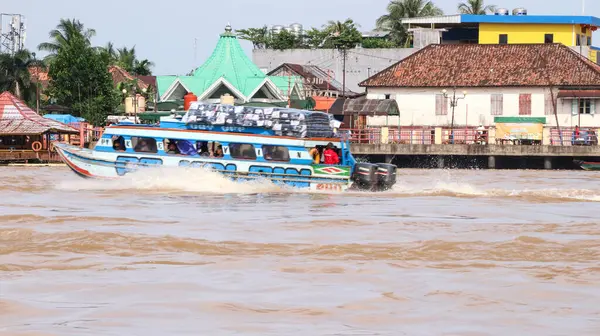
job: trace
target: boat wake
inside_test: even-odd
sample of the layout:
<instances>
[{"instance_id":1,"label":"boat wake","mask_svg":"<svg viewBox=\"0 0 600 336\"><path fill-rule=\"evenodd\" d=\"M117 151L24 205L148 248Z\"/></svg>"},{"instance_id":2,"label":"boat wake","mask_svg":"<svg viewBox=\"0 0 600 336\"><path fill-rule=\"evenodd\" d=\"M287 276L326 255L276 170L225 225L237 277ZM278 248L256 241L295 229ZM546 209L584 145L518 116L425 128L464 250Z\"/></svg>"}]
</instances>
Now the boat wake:
<instances>
[{"instance_id":1,"label":"boat wake","mask_svg":"<svg viewBox=\"0 0 600 336\"><path fill-rule=\"evenodd\" d=\"M578 202L582 201L595 202L600 202L600 194L597 190L585 189L563 188L523 189L506 189L496 188L483 190L471 184L467 183L433 181L430 185L415 187L404 185L400 182L391 190L385 193L401 197L423 197L427 196L450 197L462 197L466 198L475 197L493 198L516 199L521 199L533 202L569 201Z\"/></svg>"},{"instance_id":2,"label":"boat wake","mask_svg":"<svg viewBox=\"0 0 600 336\"><path fill-rule=\"evenodd\" d=\"M292 188L277 185L266 179L259 178L251 181L237 182L230 179L220 173L203 168L160 167L143 169L126 175L121 178L113 180L89 179L71 179L60 182L56 187L62 190L94 191L131 190L162 193L166 192L185 193L207 193L226 194L230 193L243 194L283 192Z\"/></svg>"},{"instance_id":3,"label":"boat wake","mask_svg":"<svg viewBox=\"0 0 600 336\"><path fill-rule=\"evenodd\" d=\"M390 190L382 192L352 191L343 192L329 191L311 191L275 184L267 179L259 179L241 182L231 180L220 173L203 168L158 167L140 170L115 180L100 180L73 178L57 183L56 188L69 191L125 191L129 190L139 192L150 193L197 194L247 194L270 193L304 193L337 194L360 196L405 197L449 197L472 198L476 197L524 200L531 202L600 202L600 192L592 189L558 188L546 188L542 189L530 188L488 188L484 189L471 182L450 182L448 177L427 180L423 183L413 184L406 184L400 181Z\"/></svg>"}]
</instances>

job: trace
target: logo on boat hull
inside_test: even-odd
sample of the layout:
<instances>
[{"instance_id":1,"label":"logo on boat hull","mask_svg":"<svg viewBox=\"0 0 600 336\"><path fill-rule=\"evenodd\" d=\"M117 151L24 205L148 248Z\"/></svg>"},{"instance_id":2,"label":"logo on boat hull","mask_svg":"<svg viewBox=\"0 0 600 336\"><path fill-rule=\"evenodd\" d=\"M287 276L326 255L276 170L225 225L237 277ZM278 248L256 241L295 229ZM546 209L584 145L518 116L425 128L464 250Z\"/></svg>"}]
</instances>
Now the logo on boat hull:
<instances>
[{"instance_id":1,"label":"logo on boat hull","mask_svg":"<svg viewBox=\"0 0 600 336\"><path fill-rule=\"evenodd\" d=\"M338 175L348 175L350 171L346 168L340 168L332 166L322 166L320 167L315 167L314 169L317 174Z\"/></svg>"}]
</instances>

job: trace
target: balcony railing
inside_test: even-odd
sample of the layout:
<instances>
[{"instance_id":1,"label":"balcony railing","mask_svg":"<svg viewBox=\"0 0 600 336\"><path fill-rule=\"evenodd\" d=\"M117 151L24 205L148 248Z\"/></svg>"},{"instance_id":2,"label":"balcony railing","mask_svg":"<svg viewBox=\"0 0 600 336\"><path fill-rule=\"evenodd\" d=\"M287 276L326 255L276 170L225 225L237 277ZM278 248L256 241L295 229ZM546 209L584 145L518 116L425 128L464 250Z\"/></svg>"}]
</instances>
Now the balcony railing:
<instances>
[{"instance_id":1,"label":"balcony railing","mask_svg":"<svg viewBox=\"0 0 600 336\"><path fill-rule=\"evenodd\" d=\"M351 143L374 144L415 144L428 145L432 144L463 145L539 145L562 146L598 146L598 136L595 129L584 128L577 130L571 127L561 127L559 132L556 127L548 127L544 129L542 137L525 134L500 138L496 137L496 130L494 126L483 129L472 127L466 127L456 128L423 126L425 127L378 127L358 129L342 129L341 132L350 132L350 139Z\"/></svg>"}]
</instances>

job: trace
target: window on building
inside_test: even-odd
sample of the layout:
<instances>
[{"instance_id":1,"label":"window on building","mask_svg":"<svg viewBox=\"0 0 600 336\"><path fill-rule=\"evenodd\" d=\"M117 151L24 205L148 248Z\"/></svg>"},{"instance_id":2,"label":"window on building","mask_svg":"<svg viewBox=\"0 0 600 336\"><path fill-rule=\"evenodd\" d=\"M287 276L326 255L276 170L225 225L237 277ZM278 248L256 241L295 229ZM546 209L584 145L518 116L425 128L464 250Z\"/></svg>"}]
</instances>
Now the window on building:
<instances>
[{"instance_id":1,"label":"window on building","mask_svg":"<svg viewBox=\"0 0 600 336\"><path fill-rule=\"evenodd\" d=\"M150 153L157 153L157 143L155 139L154 138L144 137L131 137L131 144L135 152Z\"/></svg>"},{"instance_id":2,"label":"window on building","mask_svg":"<svg viewBox=\"0 0 600 336\"><path fill-rule=\"evenodd\" d=\"M592 45L592 39L591 37L587 37L587 44L585 45L590 46Z\"/></svg>"},{"instance_id":3,"label":"window on building","mask_svg":"<svg viewBox=\"0 0 600 336\"><path fill-rule=\"evenodd\" d=\"M595 114L595 101L591 99L579 99L578 102L578 108L579 114Z\"/></svg>"},{"instance_id":4,"label":"window on building","mask_svg":"<svg viewBox=\"0 0 600 336\"><path fill-rule=\"evenodd\" d=\"M581 44L581 36L583 35L577 34L576 37L576 46L580 46Z\"/></svg>"},{"instance_id":5,"label":"window on building","mask_svg":"<svg viewBox=\"0 0 600 336\"><path fill-rule=\"evenodd\" d=\"M442 94L436 94L435 111L436 115L447 115L448 113L448 98L444 97L444 95Z\"/></svg>"},{"instance_id":6,"label":"window on building","mask_svg":"<svg viewBox=\"0 0 600 336\"><path fill-rule=\"evenodd\" d=\"M508 44L508 35L506 34L500 34L499 37L499 44Z\"/></svg>"},{"instance_id":7,"label":"window on building","mask_svg":"<svg viewBox=\"0 0 600 336\"><path fill-rule=\"evenodd\" d=\"M544 43L554 43L553 39L554 37L554 35L552 34L545 34L544 41Z\"/></svg>"},{"instance_id":8,"label":"window on building","mask_svg":"<svg viewBox=\"0 0 600 336\"><path fill-rule=\"evenodd\" d=\"M386 100L391 98L391 94L385 94L384 96L384 100L385 98Z\"/></svg>"},{"instance_id":9,"label":"window on building","mask_svg":"<svg viewBox=\"0 0 600 336\"><path fill-rule=\"evenodd\" d=\"M519 97L519 115L531 115L531 94L520 94Z\"/></svg>"},{"instance_id":10,"label":"window on building","mask_svg":"<svg viewBox=\"0 0 600 336\"><path fill-rule=\"evenodd\" d=\"M230 156L231 154L232 158L239 159L252 160L256 160L257 156L254 146L250 144L246 144L230 143L229 146Z\"/></svg>"},{"instance_id":11,"label":"window on building","mask_svg":"<svg viewBox=\"0 0 600 336\"><path fill-rule=\"evenodd\" d=\"M286 162L290 161L289 151L287 147L282 146L266 145L262 146L263 153L263 157L268 161L281 161Z\"/></svg>"},{"instance_id":12,"label":"window on building","mask_svg":"<svg viewBox=\"0 0 600 336\"><path fill-rule=\"evenodd\" d=\"M491 115L503 115L503 94L492 94L491 97Z\"/></svg>"}]
</instances>

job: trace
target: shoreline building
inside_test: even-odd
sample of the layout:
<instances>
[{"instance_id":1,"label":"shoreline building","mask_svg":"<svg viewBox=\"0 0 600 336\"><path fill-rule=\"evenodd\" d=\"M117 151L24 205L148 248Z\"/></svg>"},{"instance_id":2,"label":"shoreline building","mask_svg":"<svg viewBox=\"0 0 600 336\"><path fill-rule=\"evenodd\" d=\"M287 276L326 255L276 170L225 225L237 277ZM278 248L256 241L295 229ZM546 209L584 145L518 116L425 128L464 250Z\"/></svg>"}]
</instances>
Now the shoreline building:
<instances>
[{"instance_id":1,"label":"shoreline building","mask_svg":"<svg viewBox=\"0 0 600 336\"><path fill-rule=\"evenodd\" d=\"M556 115L560 126L600 127L600 65L594 63L563 44L436 44L432 44L359 84L366 89L368 99L394 98L398 103L400 116L380 117L369 117L366 124L373 126L441 126L459 125L472 127L493 125L497 117L544 117L546 126L556 126Z\"/></svg>"},{"instance_id":2,"label":"shoreline building","mask_svg":"<svg viewBox=\"0 0 600 336\"><path fill-rule=\"evenodd\" d=\"M590 16L528 15L526 10L522 8L513 9L511 16L507 9L498 8L493 15L479 15L463 14L402 19L402 23L407 25L409 32L413 35L415 47L421 48L429 44L530 44L560 43L572 48L594 62L598 62L598 47L593 47L593 34L600 26L600 18Z\"/></svg>"},{"instance_id":3,"label":"shoreline building","mask_svg":"<svg viewBox=\"0 0 600 336\"><path fill-rule=\"evenodd\" d=\"M199 101L219 102L222 96L227 95L233 96L235 104L258 103L272 104L277 103L285 103L291 100L304 99L301 79L297 76L268 76L256 66L244 52L240 45L236 35L232 32L232 28L228 25L220 36L217 44L212 54L204 64L199 67L189 76L160 76L156 78L160 102L175 101L182 100L185 95L190 92L197 96Z\"/></svg>"},{"instance_id":4,"label":"shoreline building","mask_svg":"<svg viewBox=\"0 0 600 336\"><path fill-rule=\"evenodd\" d=\"M413 47L381 49L357 48L348 50L346 64L346 87L350 90L358 92L362 91L358 84L365 79L431 44L466 44L561 43L584 55L594 62L600 62L599 48L593 46L593 33L600 25L600 19L593 16L528 15L525 9L515 9L512 14L506 9L498 9L494 15L470 15L462 14L402 19L402 23L409 29L413 37ZM254 49L252 54L253 62L265 72L270 72L285 63L291 63L318 66L323 69L330 69L335 80L342 81L343 58L340 52L333 49L294 49L288 50Z\"/></svg>"}]
</instances>

